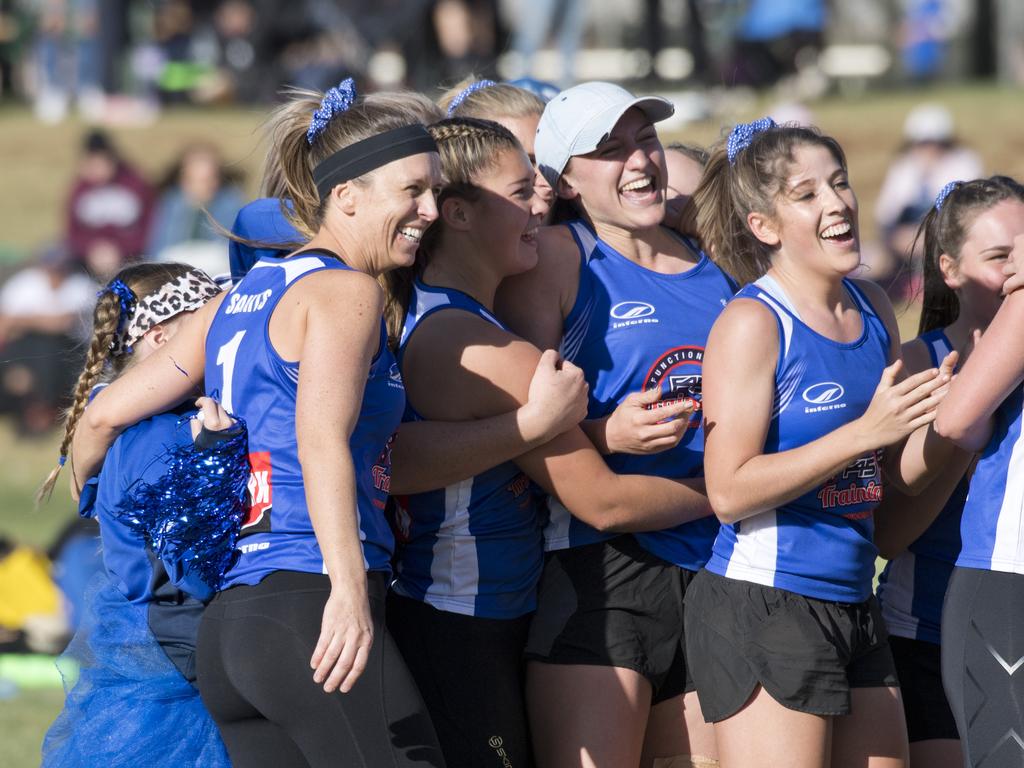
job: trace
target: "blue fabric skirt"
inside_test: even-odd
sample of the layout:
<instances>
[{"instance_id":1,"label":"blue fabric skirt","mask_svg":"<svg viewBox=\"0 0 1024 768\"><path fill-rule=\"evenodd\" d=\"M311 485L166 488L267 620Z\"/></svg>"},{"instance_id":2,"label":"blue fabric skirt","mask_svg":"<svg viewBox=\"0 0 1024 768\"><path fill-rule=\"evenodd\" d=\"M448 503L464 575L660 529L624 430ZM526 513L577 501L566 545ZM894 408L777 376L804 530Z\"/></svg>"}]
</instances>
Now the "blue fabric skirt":
<instances>
[{"instance_id":1,"label":"blue fabric skirt","mask_svg":"<svg viewBox=\"0 0 1024 768\"><path fill-rule=\"evenodd\" d=\"M66 701L63 709L47 733L42 746L42 765L64 768L110 768L148 766L229 768L230 764L220 736L195 687L186 680L162 650L147 625L145 608L128 602L103 573L88 592L82 625L67 649L56 662L65 678ZM80 667L77 682L69 683L74 663Z\"/></svg>"}]
</instances>

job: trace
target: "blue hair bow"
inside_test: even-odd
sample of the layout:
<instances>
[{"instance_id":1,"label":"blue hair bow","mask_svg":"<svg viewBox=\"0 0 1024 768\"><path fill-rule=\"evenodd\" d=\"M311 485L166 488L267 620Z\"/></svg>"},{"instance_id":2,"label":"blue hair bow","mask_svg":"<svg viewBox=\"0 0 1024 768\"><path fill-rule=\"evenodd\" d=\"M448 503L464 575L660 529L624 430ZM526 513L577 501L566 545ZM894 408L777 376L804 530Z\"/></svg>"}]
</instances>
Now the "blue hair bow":
<instances>
[{"instance_id":1,"label":"blue hair bow","mask_svg":"<svg viewBox=\"0 0 1024 768\"><path fill-rule=\"evenodd\" d=\"M447 111L447 116L451 117L455 111L459 108L468 97L477 91L497 84L494 80L483 79L472 83L468 86L455 97L449 105Z\"/></svg>"},{"instance_id":2,"label":"blue hair bow","mask_svg":"<svg viewBox=\"0 0 1024 768\"><path fill-rule=\"evenodd\" d=\"M312 145L315 140L321 133L335 115L350 108L357 97L354 79L350 77L344 80L336 87L331 88L325 93L320 106L314 113L306 135L308 143Z\"/></svg>"},{"instance_id":3,"label":"blue hair bow","mask_svg":"<svg viewBox=\"0 0 1024 768\"><path fill-rule=\"evenodd\" d=\"M129 317L134 310L137 300L136 295L132 289L119 279L115 279L97 293L98 298L108 292L113 294L119 299L119 316L117 330L118 334L122 332Z\"/></svg>"},{"instance_id":4,"label":"blue hair bow","mask_svg":"<svg viewBox=\"0 0 1024 768\"><path fill-rule=\"evenodd\" d=\"M771 117L765 117L749 123L741 123L736 125L729 134L727 141L727 157L730 165L734 165L739 154L749 146L755 136L764 131L778 126Z\"/></svg>"},{"instance_id":5,"label":"blue hair bow","mask_svg":"<svg viewBox=\"0 0 1024 768\"><path fill-rule=\"evenodd\" d=\"M948 183L941 189L936 197L934 204L936 211L940 211L948 196L958 187L963 183L959 179Z\"/></svg>"}]
</instances>

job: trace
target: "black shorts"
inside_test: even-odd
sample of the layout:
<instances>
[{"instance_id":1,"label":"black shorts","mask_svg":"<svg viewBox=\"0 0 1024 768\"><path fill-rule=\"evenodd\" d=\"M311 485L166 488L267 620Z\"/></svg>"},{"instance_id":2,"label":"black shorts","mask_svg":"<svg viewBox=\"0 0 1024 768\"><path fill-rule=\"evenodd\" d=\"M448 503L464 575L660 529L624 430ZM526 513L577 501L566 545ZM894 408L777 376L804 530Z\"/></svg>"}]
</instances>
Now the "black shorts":
<instances>
[{"instance_id":1,"label":"black shorts","mask_svg":"<svg viewBox=\"0 0 1024 768\"><path fill-rule=\"evenodd\" d=\"M790 709L825 716L849 715L851 687L896 687L898 682L878 604L873 597L855 604L818 600L780 589L728 578L703 570L697 576L687 593L686 608L688 655L704 717L710 723L730 718L747 702L759 683L781 705Z\"/></svg>"},{"instance_id":2,"label":"black shorts","mask_svg":"<svg viewBox=\"0 0 1024 768\"><path fill-rule=\"evenodd\" d=\"M387 597L387 624L415 680L430 713L448 766L502 766L506 761L517 768L529 768L533 763L524 693L524 664L522 655L530 619L529 615L512 619L493 619L459 614L438 609L424 602L399 595L392 591Z\"/></svg>"},{"instance_id":3,"label":"black shorts","mask_svg":"<svg viewBox=\"0 0 1024 768\"><path fill-rule=\"evenodd\" d=\"M944 691L941 676L940 645L929 642L890 635L889 642L901 687L909 741L914 742L939 739L959 740L955 721Z\"/></svg>"},{"instance_id":4,"label":"black shorts","mask_svg":"<svg viewBox=\"0 0 1024 768\"><path fill-rule=\"evenodd\" d=\"M548 553L539 587L538 608L531 625L525 655L528 660L551 664L609 666L634 670L650 682L653 691L652 700L655 704L694 689L686 661L683 625L683 596L694 575L647 552L628 534L610 540Z\"/></svg>"}]
</instances>

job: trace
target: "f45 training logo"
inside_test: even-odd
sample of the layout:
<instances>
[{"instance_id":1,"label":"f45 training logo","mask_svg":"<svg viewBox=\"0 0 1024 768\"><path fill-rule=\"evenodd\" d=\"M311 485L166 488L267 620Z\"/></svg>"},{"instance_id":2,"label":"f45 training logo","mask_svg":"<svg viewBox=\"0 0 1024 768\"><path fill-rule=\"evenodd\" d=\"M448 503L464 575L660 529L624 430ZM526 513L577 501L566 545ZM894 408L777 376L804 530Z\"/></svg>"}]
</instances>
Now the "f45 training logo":
<instances>
[{"instance_id":1,"label":"f45 training logo","mask_svg":"<svg viewBox=\"0 0 1024 768\"><path fill-rule=\"evenodd\" d=\"M663 400L689 398L693 400L696 407L690 418L689 427L694 428L700 425L701 419L700 407L702 395L702 364L704 348L697 346L679 346L671 349L662 354L651 367L644 378L643 390L661 389Z\"/></svg>"},{"instance_id":2,"label":"f45 training logo","mask_svg":"<svg viewBox=\"0 0 1024 768\"><path fill-rule=\"evenodd\" d=\"M371 467L371 471L374 488L384 494L390 494L390 477L392 448L396 433L393 433L388 439L375 464ZM384 510L385 502L374 499L373 503L380 508Z\"/></svg>"},{"instance_id":3,"label":"f45 training logo","mask_svg":"<svg viewBox=\"0 0 1024 768\"><path fill-rule=\"evenodd\" d=\"M867 504L875 505L881 502L883 494L880 467L880 450L857 458L839 473L828 481L819 491L817 496L824 510ZM873 505L870 509L847 513L839 512L844 518L856 520L870 518L873 513Z\"/></svg>"}]
</instances>

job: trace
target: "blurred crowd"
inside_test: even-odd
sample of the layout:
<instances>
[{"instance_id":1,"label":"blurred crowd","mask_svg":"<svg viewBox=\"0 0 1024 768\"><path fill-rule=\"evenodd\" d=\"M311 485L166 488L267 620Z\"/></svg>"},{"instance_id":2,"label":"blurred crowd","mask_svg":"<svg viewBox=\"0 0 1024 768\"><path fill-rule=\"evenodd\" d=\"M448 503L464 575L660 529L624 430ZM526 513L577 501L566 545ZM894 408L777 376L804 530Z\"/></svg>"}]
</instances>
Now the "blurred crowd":
<instances>
[{"instance_id":1,"label":"blurred crowd","mask_svg":"<svg viewBox=\"0 0 1024 768\"><path fill-rule=\"evenodd\" d=\"M30 262L10 275L0 288L0 413L10 413L22 434L42 434L52 428L72 386L83 357L97 288L128 263L142 259L189 262L215 275L228 272L226 242L219 229L230 228L244 201L237 172L225 165L219 149L214 144L196 143L185 145L161 179L148 179L120 152L106 133L94 129L85 136L63 211L63 229L57 241L40 249Z\"/></svg>"},{"instance_id":2,"label":"blurred crowd","mask_svg":"<svg viewBox=\"0 0 1024 768\"><path fill-rule=\"evenodd\" d=\"M810 84L822 82L820 75L918 82L948 76L991 77L1024 82L1024 6L1016 0L868 0L852 4L815 0L435 0L153 0L0 0L0 97L30 100L41 120L56 123L74 109L88 120L131 123L154 119L160 107L168 104L267 103L286 85L324 89L349 73L373 87L409 86L424 91L473 73L510 79L533 75L565 86L577 79L623 79L711 86L769 86L797 74Z\"/></svg>"}]
</instances>

